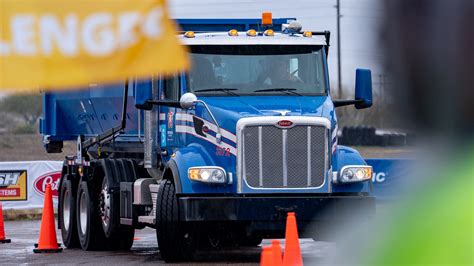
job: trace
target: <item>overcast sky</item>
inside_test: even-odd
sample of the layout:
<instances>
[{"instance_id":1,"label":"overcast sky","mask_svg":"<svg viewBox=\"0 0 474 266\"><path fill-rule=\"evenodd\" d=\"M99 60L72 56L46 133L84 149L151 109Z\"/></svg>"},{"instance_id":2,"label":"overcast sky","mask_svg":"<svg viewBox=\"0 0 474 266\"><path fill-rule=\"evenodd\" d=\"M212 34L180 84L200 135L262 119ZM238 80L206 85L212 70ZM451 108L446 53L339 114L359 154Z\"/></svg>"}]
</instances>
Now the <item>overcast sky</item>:
<instances>
[{"instance_id":1,"label":"overcast sky","mask_svg":"<svg viewBox=\"0 0 474 266\"><path fill-rule=\"evenodd\" d=\"M177 18L260 18L262 10L272 12L274 18L283 17L296 17L302 24L304 29L316 31L331 30L331 46L329 54L329 68L331 85L332 89L337 89L337 67L336 0L206 0L168 0L168 4L172 17ZM341 26L342 84L352 93L354 89L355 68L368 68L372 69L374 89L377 89L380 81L379 75L384 75L382 67L382 55L378 44L379 26L383 19L383 10L379 0L341 0Z\"/></svg>"},{"instance_id":2,"label":"overcast sky","mask_svg":"<svg viewBox=\"0 0 474 266\"><path fill-rule=\"evenodd\" d=\"M175 18L260 18L262 11L271 11L274 18L283 17L296 17L302 24L304 29L316 31L331 30L331 46L329 54L329 66L331 86L334 90L337 86L337 56L336 21L336 0L227 0L168 0L171 15ZM374 89L378 89L376 83L379 82L379 75L384 74L381 67L382 58L378 43L379 27L383 17L383 11L379 0L341 0L341 24L342 84L352 92L354 88L355 68L371 68L373 75Z\"/></svg>"}]
</instances>

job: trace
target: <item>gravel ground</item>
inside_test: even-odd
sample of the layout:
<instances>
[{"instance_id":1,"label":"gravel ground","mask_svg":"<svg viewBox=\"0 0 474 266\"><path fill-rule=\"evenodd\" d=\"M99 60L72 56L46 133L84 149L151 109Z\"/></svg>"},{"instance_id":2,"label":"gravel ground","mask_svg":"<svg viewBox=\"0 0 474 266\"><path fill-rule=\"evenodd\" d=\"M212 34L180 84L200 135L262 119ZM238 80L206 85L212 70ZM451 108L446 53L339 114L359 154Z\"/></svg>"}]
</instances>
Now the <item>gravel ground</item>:
<instances>
[{"instance_id":1,"label":"gravel ground","mask_svg":"<svg viewBox=\"0 0 474 266\"><path fill-rule=\"evenodd\" d=\"M40 220L32 221L5 221L5 227L7 238L11 239L13 243L5 244L0 244L0 265L27 264L89 264L93 265L132 264L146 264L151 263L160 265L165 264L160 255L154 230L148 228L136 231L136 237L131 251L126 252L122 252L100 251L102 252L83 251L79 249L65 249L62 253L52 254L33 254L33 245L37 242L39 234ZM221 250L204 251L198 252L197 263L189 263L186 265L193 265L197 264L204 265L258 265L260 258L261 247L256 247L252 248L237 248ZM335 244L327 242L318 242L308 239L300 239L303 258L307 265L312 265L327 258L329 255L334 253L335 248ZM263 245L270 245L270 240L264 240ZM57 231L58 240L60 241L60 232Z\"/></svg>"},{"instance_id":2,"label":"gravel ground","mask_svg":"<svg viewBox=\"0 0 474 266\"><path fill-rule=\"evenodd\" d=\"M90 264L94 265L129 264L164 264L159 252L154 229L136 230L136 237L131 251L125 252L111 252L107 251L99 252L86 252L79 249L66 249L60 254L33 254L33 245L38 241L40 223L38 219L28 221L6 221L5 225L7 237L13 239L11 244L0 244L0 265L35 264ZM0 146L0 161L31 160L62 160L65 154L46 154L37 135L25 135L21 136L9 135L2 135ZM198 262L187 265L259 265L261 246L253 248L239 248L220 250L202 251L197 255ZM312 265L319 264L335 256L336 244L327 242L315 242L309 239L302 239L300 242L304 261L306 265ZM354 147L366 158L398 158L413 155L414 149L404 147L400 148L392 147ZM74 148L66 145L65 152L69 152ZM264 240L263 245L270 245L270 240ZM58 230L57 234L59 242L61 237ZM11 143L16 143L12 147Z\"/></svg>"}]
</instances>

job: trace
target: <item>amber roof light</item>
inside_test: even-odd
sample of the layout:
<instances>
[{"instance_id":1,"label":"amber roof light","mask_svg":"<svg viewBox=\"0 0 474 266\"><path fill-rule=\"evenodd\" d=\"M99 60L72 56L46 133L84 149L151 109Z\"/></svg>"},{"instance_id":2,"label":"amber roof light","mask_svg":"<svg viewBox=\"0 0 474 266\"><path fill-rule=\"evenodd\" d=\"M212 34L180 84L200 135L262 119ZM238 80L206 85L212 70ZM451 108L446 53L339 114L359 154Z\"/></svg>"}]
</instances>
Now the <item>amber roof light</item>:
<instances>
[{"instance_id":1,"label":"amber roof light","mask_svg":"<svg viewBox=\"0 0 474 266\"><path fill-rule=\"evenodd\" d=\"M238 36L238 31L235 29L231 29L230 31L229 29L228 35L231 36Z\"/></svg>"},{"instance_id":2,"label":"amber roof light","mask_svg":"<svg viewBox=\"0 0 474 266\"><path fill-rule=\"evenodd\" d=\"M185 32L184 36L187 38L194 38L195 37L195 33L192 31L189 31Z\"/></svg>"},{"instance_id":3,"label":"amber roof light","mask_svg":"<svg viewBox=\"0 0 474 266\"><path fill-rule=\"evenodd\" d=\"M262 15L262 25L273 25L272 18L272 13L270 12L263 12Z\"/></svg>"},{"instance_id":4,"label":"amber roof light","mask_svg":"<svg viewBox=\"0 0 474 266\"><path fill-rule=\"evenodd\" d=\"M253 37L257 36L257 32L253 29L250 29L246 32L247 36L252 36Z\"/></svg>"},{"instance_id":5,"label":"amber roof light","mask_svg":"<svg viewBox=\"0 0 474 266\"><path fill-rule=\"evenodd\" d=\"M266 36L274 36L275 35L273 30L269 29L265 30L263 34Z\"/></svg>"}]
</instances>

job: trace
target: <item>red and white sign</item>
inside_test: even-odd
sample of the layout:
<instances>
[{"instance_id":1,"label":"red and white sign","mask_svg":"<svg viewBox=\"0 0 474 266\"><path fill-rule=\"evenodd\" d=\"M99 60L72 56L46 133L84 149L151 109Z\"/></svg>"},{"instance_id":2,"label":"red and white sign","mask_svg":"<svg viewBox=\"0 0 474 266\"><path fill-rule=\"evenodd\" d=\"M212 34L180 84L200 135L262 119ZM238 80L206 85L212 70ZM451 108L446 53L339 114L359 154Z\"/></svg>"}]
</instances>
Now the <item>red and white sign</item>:
<instances>
[{"instance_id":1,"label":"red and white sign","mask_svg":"<svg viewBox=\"0 0 474 266\"><path fill-rule=\"evenodd\" d=\"M63 165L63 161L17 161L13 162L0 162L0 200L3 200L3 209L39 209L43 208L44 202L44 196L47 184L51 184L53 192L53 206L57 206L59 183L61 176L61 172ZM20 184L17 186L14 184Z\"/></svg>"},{"instance_id":2,"label":"red and white sign","mask_svg":"<svg viewBox=\"0 0 474 266\"><path fill-rule=\"evenodd\" d=\"M11 197L16 197L20 196L20 189L18 188L6 188L1 190L0 191L0 197L10 198Z\"/></svg>"},{"instance_id":3,"label":"red and white sign","mask_svg":"<svg viewBox=\"0 0 474 266\"><path fill-rule=\"evenodd\" d=\"M44 196L46 190L46 186L47 184L51 184L52 191L53 197L58 197L59 184L61 176L61 171L56 171L58 172L53 172L45 174L37 178L34 182L34 190L38 193Z\"/></svg>"}]
</instances>

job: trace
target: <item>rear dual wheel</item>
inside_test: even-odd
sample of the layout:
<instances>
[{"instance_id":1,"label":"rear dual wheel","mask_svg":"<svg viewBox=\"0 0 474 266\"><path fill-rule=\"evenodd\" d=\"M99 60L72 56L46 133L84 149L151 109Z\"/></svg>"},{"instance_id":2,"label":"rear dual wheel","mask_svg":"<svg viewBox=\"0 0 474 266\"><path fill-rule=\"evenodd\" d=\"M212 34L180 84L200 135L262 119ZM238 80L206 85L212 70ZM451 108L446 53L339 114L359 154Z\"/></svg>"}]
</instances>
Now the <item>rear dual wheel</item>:
<instances>
[{"instance_id":1,"label":"rear dual wheel","mask_svg":"<svg viewBox=\"0 0 474 266\"><path fill-rule=\"evenodd\" d=\"M81 181L79 184L77 194L77 208L76 206L77 214L77 224L79 241L81 246L83 250L101 250L106 247L105 242L106 238L104 233L101 227L98 212L98 202L94 199L93 195L90 190L87 182Z\"/></svg>"},{"instance_id":2,"label":"rear dual wheel","mask_svg":"<svg viewBox=\"0 0 474 266\"><path fill-rule=\"evenodd\" d=\"M116 250L128 250L133 246L134 230L133 226L120 225L120 201L119 194L110 192L110 179L104 176L101 189L99 196L99 215L101 219L101 227L107 239L109 249Z\"/></svg>"},{"instance_id":3,"label":"rear dual wheel","mask_svg":"<svg viewBox=\"0 0 474 266\"><path fill-rule=\"evenodd\" d=\"M61 234L64 246L68 248L76 248L80 246L77 230L76 211L76 191L73 187L73 181L67 180L65 176L61 184L59 194L58 218L58 222L61 229Z\"/></svg>"},{"instance_id":4,"label":"rear dual wheel","mask_svg":"<svg viewBox=\"0 0 474 266\"><path fill-rule=\"evenodd\" d=\"M81 180L74 189L73 182L64 178L61 184L59 206L59 221L61 228L61 232L65 246L69 248L80 247L84 250L129 250L133 244L134 230L134 226L120 225L120 197L119 192L120 182L133 182L136 178L136 167L132 160L122 159L114 160L106 159L102 159L96 162L96 167L89 181Z\"/></svg>"}]
</instances>

